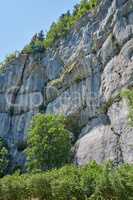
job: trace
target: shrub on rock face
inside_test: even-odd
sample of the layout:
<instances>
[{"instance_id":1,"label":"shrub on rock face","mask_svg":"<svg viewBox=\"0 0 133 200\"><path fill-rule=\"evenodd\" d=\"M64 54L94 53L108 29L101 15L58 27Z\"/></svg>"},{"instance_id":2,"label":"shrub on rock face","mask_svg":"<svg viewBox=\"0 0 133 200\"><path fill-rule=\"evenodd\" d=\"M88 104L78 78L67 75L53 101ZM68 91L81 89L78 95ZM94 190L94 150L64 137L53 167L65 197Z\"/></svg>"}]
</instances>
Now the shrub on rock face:
<instances>
[{"instance_id":1,"label":"shrub on rock face","mask_svg":"<svg viewBox=\"0 0 133 200\"><path fill-rule=\"evenodd\" d=\"M31 54L39 53L43 53L45 50L44 44L43 41L41 41L37 39L33 41L32 40L30 44L26 45L22 51L22 53Z\"/></svg>"},{"instance_id":2,"label":"shrub on rock face","mask_svg":"<svg viewBox=\"0 0 133 200\"><path fill-rule=\"evenodd\" d=\"M62 166L70 161L71 144L71 140L70 136L69 131L65 129L64 122L65 121L64 117L60 116L52 115L47 115L39 114L33 118L33 120L31 124L31 127L28 134L28 146L26 150L27 158L27 165L29 170L47 170L56 167L58 168Z\"/></svg>"},{"instance_id":3,"label":"shrub on rock face","mask_svg":"<svg viewBox=\"0 0 133 200\"><path fill-rule=\"evenodd\" d=\"M44 42L44 34L42 30L37 34L36 34L32 37L31 42L27 45L26 45L22 51L22 53L31 54L39 53L43 53L45 51Z\"/></svg>"},{"instance_id":4,"label":"shrub on rock face","mask_svg":"<svg viewBox=\"0 0 133 200\"><path fill-rule=\"evenodd\" d=\"M9 154L8 149L3 139L1 137L0 140L0 177L4 175L6 174L4 173L6 173L9 162Z\"/></svg>"},{"instance_id":5,"label":"shrub on rock face","mask_svg":"<svg viewBox=\"0 0 133 200\"><path fill-rule=\"evenodd\" d=\"M19 56L19 52L17 51L14 52L6 56L3 62L0 63L0 73L4 73L6 71L7 67L7 65L8 65L12 62Z\"/></svg>"},{"instance_id":6,"label":"shrub on rock face","mask_svg":"<svg viewBox=\"0 0 133 200\"><path fill-rule=\"evenodd\" d=\"M10 54L6 56L4 63L5 61L5 64L7 64L11 62L16 59L19 53L17 51L15 52Z\"/></svg>"},{"instance_id":7,"label":"shrub on rock face","mask_svg":"<svg viewBox=\"0 0 133 200\"><path fill-rule=\"evenodd\" d=\"M69 10L65 13L60 16L56 23L54 21L51 26L45 37L43 31L41 31L37 34L34 35L31 41L22 51L22 53L28 53L28 54L40 52L44 52L46 48L49 48L54 46L59 39L66 37L69 31L73 28L80 18L86 14L90 11L97 6L100 1L101 0L81 0L80 3L75 5L72 14Z\"/></svg>"}]
</instances>

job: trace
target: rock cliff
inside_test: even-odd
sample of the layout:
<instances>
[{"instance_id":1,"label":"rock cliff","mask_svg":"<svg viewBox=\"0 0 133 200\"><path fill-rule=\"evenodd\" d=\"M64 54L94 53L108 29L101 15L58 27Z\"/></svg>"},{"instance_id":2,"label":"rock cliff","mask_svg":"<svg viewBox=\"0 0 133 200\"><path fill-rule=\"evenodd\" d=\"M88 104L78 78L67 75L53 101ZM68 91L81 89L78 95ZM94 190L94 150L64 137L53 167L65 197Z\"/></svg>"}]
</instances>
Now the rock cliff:
<instances>
[{"instance_id":1,"label":"rock cliff","mask_svg":"<svg viewBox=\"0 0 133 200\"><path fill-rule=\"evenodd\" d=\"M118 96L121 90L133 86L133 0L102 0L98 7L94 10L81 18L73 29L69 33L65 39L61 39L54 47L45 51L45 53L37 53L33 55L20 54L18 58L10 63L6 68L6 72L0 75L0 136L6 140L10 148L12 159L12 166L17 167L22 166L25 161L25 157L23 151L26 145L27 130L33 115L41 112L59 114L64 114L76 120L79 132L75 146L75 162L81 166L91 160L96 160L97 162L112 159L116 164L126 162L133 163L133 128L128 125L128 109L127 102Z\"/></svg>"}]
</instances>

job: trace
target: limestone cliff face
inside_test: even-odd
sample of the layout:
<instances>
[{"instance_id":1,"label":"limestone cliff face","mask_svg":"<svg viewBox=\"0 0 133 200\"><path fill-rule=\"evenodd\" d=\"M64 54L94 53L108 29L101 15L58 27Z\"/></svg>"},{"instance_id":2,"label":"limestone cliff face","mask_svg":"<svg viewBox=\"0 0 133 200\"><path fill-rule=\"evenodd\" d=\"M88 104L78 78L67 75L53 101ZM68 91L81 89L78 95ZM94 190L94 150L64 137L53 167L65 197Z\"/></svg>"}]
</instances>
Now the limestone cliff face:
<instances>
[{"instance_id":1,"label":"limestone cliff face","mask_svg":"<svg viewBox=\"0 0 133 200\"><path fill-rule=\"evenodd\" d=\"M63 114L70 116L78 121L77 123L81 130L75 145L75 162L81 166L91 160L95 160L98 162L111 159L117 163L126 162L133 163L133 129L128 124L128 107L126 101L118 97L119 92L124 88L133 86L133 0L102 0L98 8L94 11L81 18L81 19L71 31L65 40L61 39L54 48L47 50L44 54L28 55L21 54L16 60L9 64L5 73L0 75L0 136L4 138L8 143L11 150L12 160L12 166L22 166L25 160L23 151L26 145L27 130L33 115L41 111L46 113ZM103 108L111 99L113 99L109 105L103 113Z\"/></svg>"}]
</instances>

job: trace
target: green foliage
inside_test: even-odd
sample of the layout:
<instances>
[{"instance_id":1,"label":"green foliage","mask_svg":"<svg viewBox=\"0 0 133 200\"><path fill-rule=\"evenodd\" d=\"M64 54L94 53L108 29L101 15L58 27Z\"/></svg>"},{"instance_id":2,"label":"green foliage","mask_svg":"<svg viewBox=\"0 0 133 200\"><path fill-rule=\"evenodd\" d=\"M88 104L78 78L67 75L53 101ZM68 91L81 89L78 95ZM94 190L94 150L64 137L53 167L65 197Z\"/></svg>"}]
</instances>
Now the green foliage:
<instances>
[{"instance_id":1,"label":"green foliage","mask_svg":"<svg viewBox=\"0 0 133 200\"><path fill-rule=\"evenodd\" d=\"M4 61L0 63L0 73L4 73L6 69L6 66L16 59L18 57L19 53L20 52L16 51L12 53L8 55L7 55Z\"/></svg>"},{"instance_id":2,"label":"green foliage","mask_svg":"<svg viewBox=\"0 0 133 200\"><path fill-rule=\"evenodd\" d=\"M85 77L81 74L77 75L77 77L75 79L75 80L77 84L83 80L84 78Z\"/></svg>"},{"instance_id":3,"label":"green foliage","mask_svg":"<svg viewBox=\"0 0 133 200\"><path fill-rule=\"evenodd\" d=\"M45 37L42 30L37 34L34 35L29 44L25 46L21 52L23 54L27 54L44 53L46 48L50 48L51 47L61 38L62 38L66 37L69 31L73 28L80 18L97 6L100 1L101 0L81 0L80 3L75 5L71 14L70 11L68 11L60 16L57 22L54 22L51 26ZM0 71L3 72L5 71L4 66L8 64L12 61L18 56L18 52L14 52L6 57L5 61L2 63L0 63Z\"/></svg>"},{"instance_id":4,"label":"green foliage","mask_svg":"<svg viewBox=\"0 0 133 200\"><path fill-rule=\"evenodd\" d=\"M121 94L121 96L127 98L128 102L129 110L129 122L132 127L133 125L133 90L131 89L126 89L128 90L124 90Z\"/></svg>"},{"instance_id":5,"label":"green foliage","mask_svg":"<svg viewBox=\"0 0 133 200\"><path fill-rule=\"evenodd\" d=\"M4 175L7 169L9 162L9 153L6 145L3 139L1 137L0 140L0 177Z\"/></svg>"},{"instance_id":6,"label":"green foliage","mask_svg":"<svg viewBox=\"0 0 133 200\"><path fill-rule=\"evenodd\" d=\"M121 100L121 96L122 95L118 94L114 97L110 97L107 102L102 105L100 109L101 114L102 113L106 113L105 114L107 113L109 108L114 104L112 103L119 102Z\"/></svg>"},{"instance_id":7,"label":"green foliage","mask_svg":"<svg viewBox=\"0 0 133 200\"><path fill-rule=\"evenodd\" d=\"M40 42L37 38L37 40L33 41L28 45L24 48L22 52L25 53L29 54L32 53L32 54L44 52L45 48L44 49L44 44L41 40Z\"/></svg>"},{"instance_id":8,"label":"green foliage","mask_svg":"<svg viewBox=\"0 0 133 200\"><path fill-rule=\"evenodd\" d=\"M60 17L58 22L57 23L53 23L51 26L49 31L48 32L45 40L44 43L46 47L47 48L52 46L55 42L56 41L60 38L63 37L65 37L70 29L73 25L73 22L72 17L69 11L68 12L64 14Z\"/></svg>"},{"instance_id":9,"label":"green foliage","mask_svg":"<svg viewBox=\"0 0 133 200\"><path fill-rule=\"evenodd\" d=\"M99 179L96 180L96 186L94 194L91 196L90 200L102 199L103 200L123 200L128 199L126 200L131 200L133 196L133 166L128 165L124 165L115 169L113 167L111 164L112 163L109 163L103 167L102 172L100 175Z\"/></svg>"},{"instance_id":10,"label":"green foliage","mask_svg":"<svg viewBox=\"0 0 133 200\"><path fill-rule=\"evenodd\" d=\"M42 30L37 34L34 35L29 44L25 46L21 52L23 54L27 54L44 53L46 48L49 48L53 46L56 42L58 40L67 36L68 32L73 28L80 18L97 6L99 4L100 0L81 0L80 3L75 5L71 14L70 11L68 11L60 16L57 22L52 24L45 37ZM6 57L4 63L0 63L0 71L3 72L4 70L4 66L12 61L17 57L18 53L16 52L15 52Z\"/></svg>"},{"instance_id":11,"label":"green foliage","mask_svg":"<svg viewBox=\"0 0 133 200\"><path fill-rule=\"evenodd\" d=\"M78 199L82 200L83 199L82 196L83 195L82 191L80 187L80 171L75 166L71 165L72 166L66 166L61 169L57 171L55 171L53 175L54 179L52 179L51 183L52 189L52 193L53 199L65 200L78 198Z\"/></svg>"},{"instance_id":12,"label":"green foliage","mask_svg":"<svg viewBox=\"0 0 133 200\"><path fill-rule=\"evenodd\" d=\"M22 53L26 53L28 54L33 53L31 54L37 53L41 53L45 51L44 42L44 36L43 31L38 32L40 33L34 35L30 43L31 44L26 45L22 51Z\"/></svg>"},{"instance_id":13,"label":"green foliage","mask_svg":"<svg viewBox=\"0 0 133 200\"><path fill-rule=\"evenodd\" d=\"M108 110L112 105L114 101L114 99L112 97L110 98L109 99L106 103L104 103L100 109L100 113L101 112L106 114L108 111Z\"/></svg>"},{"instance_id":14,"label":"green foliage","mask_svg":"<svg viewBox=\"0 0 133 200\"><path fill-rule=\"evenodd\" d=\"M79 123L77 123L79 120L79 113L76 114L76 112L74 115L68 116L66 117L65 122L65 126L69 131L73 133L72 142L74 145L75 143L78 139L78 137L80 133L82 127L81 126Z\"/></svg>"},{"instance_id":15,"label":"green foliage","mask_svg":"<svg viewBox=\"0 0 133 200\"><path fill-rule=\"evenodd\" d=\"M1 62L0 65L0 74L5 72L5 66L3 62Z\"/></svg>"},{"instance_id":16,"label":"green foliage","mask_svg":"<svg viewBox=\"0 0 133 200\"><path fill-rule=\"evenodd\" d=\"M23 175L15 174L11 176L3 177L5 178L0 179L0 200L29 200L33 199L44 200L99 200L132 200L133 194L133 166L126 164L115 169L110 162L104 165L99 165L93 162L83 167L77 167L73 165L69 165L57 170L57 169L43 173L31 174L27 174Z\"/></svg>"},{"instance_id":17,"label":"green foliage","mask_svg":"<svg viewBox=\"0 0 133 200\"><path fill-rule=\"evenodd\" d=\"M69 131L65 129L64 124L65 119L63 116L49 115L38 114L38 115L34 117L29 131L28 142L27 140L28 146L26 150L27 157L28 163L28 168L31 170L44 170L62 166L70 161L71 142L70 135Z\"/></svg>"},{"instance_id":18,"label":"green foliage","mask_svg":"<svg viewBox=\"0 0 133 200\"><path fill-rule=\"evenodd\" d=\"M51 47L55 44L58 39L66 37L71 28L73 28L77 21L89 11L96 7L98 5L99 1L100 0L81 0L80 3L75 5L72 13L69 12L71 11L68 11L60 16L59 20L55 23L55 21L51 26L45 37L44 36L43 31L40 31L40 33L34 35L29 45L26 46L22 51L22 53L26 53L31 54L29 53L44 52L45 50L45 48L49 48Z\"/></svg>"},{"instance_id":19,"label":"green foliage","mask_svg":"<svg viewBox=\"0 0 133 200\"><path fill-rule=\"evenodd\" d=\"M52 24L49 31L48 32L45 39L44 44L46 48L51 47L56 41L62 37L65 37L70 30L82 16L84 16L88 11L92 10L92 8L96 7L98 3L98 0L89 0L91 1L85 0L81 0L80 4L75 5L72 14L68 11L64 14L63 13L57 22Z\"/></svg>"},{"instance_id":20,"label":"green foliage","mask_svg":"<svg viewBox=\"0 0 133 200\"><path fill-rule=\"evenodd\" d=\"M52 197L52 190L50 182L50 180L52 177L47 174L37 174L33 175L30 175L30 178L28 180L28 189L29 187L28 192L29 190L32 198L36 198L40 200L53 200Z\"/></svg>"},{"instance_id":21,"label":"green foliage","mask_svg":"<svg viewBox=\"0 0 133 200\"><path fill-rule=\"evenodd\" d=\"M27 176L21 176L17 173L11 176L7 176L2 179L1 178L0 185L0 200L28 200L29 192L29 191Z\"/></svg>"},{"instance_id":22,"label":"green foliage","mask_svg":"<svg viewBox=\"0 0 133 200\"><path fill-rule=\"evenodd\" d=\"M8 64L17 58L18 54L18 52L16 50L15 52L10 54L6 56L4 63L7 64Z\"/></svg>"}]
</instances>

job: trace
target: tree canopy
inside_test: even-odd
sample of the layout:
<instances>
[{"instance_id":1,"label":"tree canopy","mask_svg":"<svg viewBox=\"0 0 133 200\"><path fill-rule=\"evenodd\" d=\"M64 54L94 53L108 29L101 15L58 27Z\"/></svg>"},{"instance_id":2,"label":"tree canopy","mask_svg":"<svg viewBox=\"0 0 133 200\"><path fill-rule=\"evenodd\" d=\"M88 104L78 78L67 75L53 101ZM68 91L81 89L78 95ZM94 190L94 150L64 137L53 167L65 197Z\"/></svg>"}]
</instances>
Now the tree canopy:
<instances>
[{"instance_id":1,"label":"tree canopy","mask_svg":"<svg viewBox=\"0 0 133 200\"><path fill-rule=\"evenodd\" d=\"M66 37L71 28L76 24L79 19L98 5L99 0L81 0L80 3L75 5L73 9L72 13L68 10L67 12L62 14L57 21L58 22L53 22L48 32L44 35L43 31L40 31L40 33L34 35L29 45L26 45L22 52L27 53L41 52L45 51L45 49L53 46L56 42L58 40L61 38ZM34 41L33 39L34 37Z\"/></svg>"},{"instance_id":2,"label":"tree canopy","mask_svg":"<svg viewBox=\"0 0 133 200\"><path fill-rule=\"evenodd\" d=\"M45 170L57 167L57 168L62 166L70 161L71 144L71 140L69 131L65 129L64 120L65 120L63 116L49 115L39 114L33 118L31 125L31 127L28 134L28 147L26 150L28 166L28 169L33 170L35 169L40 170Z\"/></svg>"}]
</instances>

